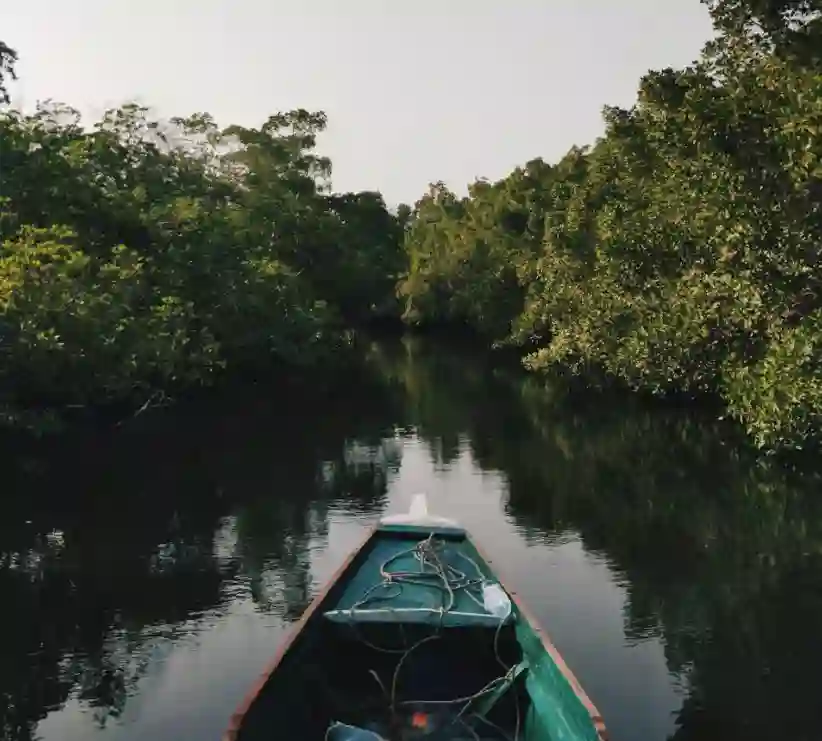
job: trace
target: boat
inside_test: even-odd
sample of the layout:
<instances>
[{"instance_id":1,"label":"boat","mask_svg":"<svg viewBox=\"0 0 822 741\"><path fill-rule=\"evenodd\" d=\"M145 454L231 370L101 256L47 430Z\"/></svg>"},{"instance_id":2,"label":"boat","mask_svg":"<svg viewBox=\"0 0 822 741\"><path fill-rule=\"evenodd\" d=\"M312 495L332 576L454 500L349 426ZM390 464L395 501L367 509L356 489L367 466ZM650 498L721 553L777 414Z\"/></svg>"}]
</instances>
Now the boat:
<instances>
[{"instance_id":1,"label":"boat","mask_svg":"<svg viewBox=\"0 0 822 741\"><path fill-rule=\"evenodd\" d=\"M458 522L429 514L425 495L416 495L408 513L383 517L306 610L269 665L232 716L222 741L463 741L606 741L606 731L602 718L558 652L517 595L500 581L491 561Z\"/></svg>"}]
</instances>

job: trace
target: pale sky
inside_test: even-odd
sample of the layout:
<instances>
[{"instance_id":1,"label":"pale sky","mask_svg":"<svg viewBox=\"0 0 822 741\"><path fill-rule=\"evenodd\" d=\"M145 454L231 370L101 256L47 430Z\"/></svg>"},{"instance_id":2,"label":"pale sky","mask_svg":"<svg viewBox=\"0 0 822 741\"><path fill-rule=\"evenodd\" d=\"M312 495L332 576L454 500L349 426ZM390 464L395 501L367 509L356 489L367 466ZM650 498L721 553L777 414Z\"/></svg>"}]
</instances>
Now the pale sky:
<instances>
[{"instance_id":1,"label":"pale sky","mask_svg":"<svg viewBox=\"0 0 822 741\"><path fill-rule=\"evenodd\" d=\"M12 86L13 104L31 109L38 100L54 98L93 116L132 98L152 107L163 117L209 111L222 124L260 125L271 113L295 107L327 111L330 126L318 147L333 160L335 190L381 190L390 204L415 201L432 181L442 180L460 192L479 175L496 179L536 156L554 163L574 144L590 144L602 131L601 106L633 104L640 76L650 69L684 66L695 59L712 32L706 8L695 0L213 0L0 0L0 38L19 52L19 82Z\"/></svg>"}]
</instances>

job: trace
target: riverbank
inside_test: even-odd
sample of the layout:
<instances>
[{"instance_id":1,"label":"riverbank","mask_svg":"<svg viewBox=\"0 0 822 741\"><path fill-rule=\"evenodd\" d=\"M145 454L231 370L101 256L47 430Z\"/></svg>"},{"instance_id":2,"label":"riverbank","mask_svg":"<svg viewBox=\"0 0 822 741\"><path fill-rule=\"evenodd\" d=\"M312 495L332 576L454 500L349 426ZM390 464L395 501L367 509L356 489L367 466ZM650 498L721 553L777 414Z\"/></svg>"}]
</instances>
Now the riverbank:
<instances>
[{"instance_id":1,"label":"riverbank","mask_svg":"<svg viewBox=\"0 0 822 741\"><path fill-rule=\"evenodd\" d=\"M33 114L0 110L0 210L0 423L46 433L65 419L133 413L171 397L212 385L225 376L265 371L283 363L299 374L305 367L345 363L350 341L348 328L373 317L399 315L393 286L404 262L400 224L377 192L335 193L330 190L330 162L314 152L316 139L326 126L325 115L300 109L272 115L259 129L232 126L221 128L206 114L165 121L153 120L148 109L132 103L110 111L90 129L72 108L50 102Z\"/></svg>"},{"instance_id":2,"label":"riverbank","mask_svg":"<svg viewBox=\"0 0 822 741\"><path fill-rule=\"evenodd\" d=\"M624 389L675 404L705 406L743 426L753 444L765 451L818 450L822 439L822 281L820 277L822 150L819 128L822 79L813 49L822 48L821 21L791 1L768 13L743 1L709 0L716 34L693 65L649 72L641 78L635 106L604 108L605 133L591 146L574 146L554 165L536 157L497 182L477 180L461 198L439 181L412 207L402 204L390 212L379 192L333 193L330 163L315 147L327 124L325 113L299 109L273 114L260 127L219 126L208 113L159 121L135 103L113 109L90 129L67 106L47 104L34 114L0 111L0 423L50 430L59 414L31 415L34 410L141 409L180 390L209 386L222 376L275 362L300 370L342 361L351 328L376 322L390 335L403 323L438 333L460 328L521 359L537 376L576 376L594 388ZM17 56L0 44L0 89Z\"/></svg>"},{"instance_id":3,"label":"riverbank","mask_svg":"<svg viewBox=\"0 0 822 741\"><path fill-rule=\"evenodd\" d=\"M813 13L797 17L793 2L767 15L748 3L710 2L717 34L694 63L684 69L651 71L641 78L636 104L629 108L605 107L605 134L590 146L575 146L556 164L535 158L496 183L478 179L463 198L440 182L417 203L405 233L410 269L401 286L408 322L466 322L498 343L527 348L526 366L537 374L557 372L617 380L624 387L662 397L721 398L725 415L742 423L755 445L768 450L795 450L819 446L822 436L822 285L818 269L822 227L818 212L822 173L822 140L817 134L822 87L817 57L807 51L822 46L819 20Z\"/></svg>"}]
</instances>

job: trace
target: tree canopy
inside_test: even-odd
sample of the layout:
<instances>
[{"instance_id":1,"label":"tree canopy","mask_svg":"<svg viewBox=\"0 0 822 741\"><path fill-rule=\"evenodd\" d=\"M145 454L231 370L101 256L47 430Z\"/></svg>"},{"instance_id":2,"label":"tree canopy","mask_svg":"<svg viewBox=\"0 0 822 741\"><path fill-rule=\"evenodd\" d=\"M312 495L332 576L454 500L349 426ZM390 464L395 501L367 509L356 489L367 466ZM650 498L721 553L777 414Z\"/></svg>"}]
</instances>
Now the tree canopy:
<instances>
[{"instance_id":1,"label":"tree canopy","mask_svg":"<svg viewBox=\"0 0 822 741\"><path fill-rule=\"evenodd\" d=\"M140 400L170 388L210 382L224 367L258 367L272 359L293 364L310 363L345 346L344 326L375 316L398 314L394 286L405 262L400 244L401 226L378 193L331 193L329 185L331 162L315 153L316 136L326 127L325 114L298 110L274 114L258 129L233 126L221 129L207 113L164 122L152 119L147 108L132 104L110 111L90 129L83 126L76 110L49 102L28 115L11 109L0 113L0 347L0 380L7 419L19 420L19 409L91 406L128 399Z\"/></svg>"},{"instance_id":2,"label":"tree canopy","mask_svg":"<svg viewBox=\"0 0 822 741\"><path fill-rule=\"evenodd\" d=\"M477 182L464 199L439 186L418 201L405 236L410 268L402 288L410 321L465 320L495 341L528 347L527 366L535 371L559 370L602 375L654 393L719 394L760 445L798 447L819 433L822 416L822 374L817 360L822 346L822 286L819 263L822 241L822 88L819 2L709 2L719 33L692 66L650 72L641 79L636 104L628 109L605 107L606 133L589 148L574 148L554 167L535 160L497 183Z\"/></svg>"},{"instance_id":3,"label":"tree canopy","mask_svg":"<svg viewBox=\"0 0 822 741\"><path fill-rule=\"evenodd\" d=\"M221 127L205 112L163 123L133 103L111 111L89 129L71 108L49 103L28 114L8 109L0 114L0 353L0 387L6 407L85 405L146 395L174 386L209 382L223 367L253 366L267 358L305 364L345 345L346 328L377 317L403 317L408 324L453 323L468 325L495 344L519 347L531 371L579 373L656 394L717 395L763 448L797 448L819 438L822 427L822 275L822 2L818 0L706 0L717 32L694 63L683 69L653 70L642 77L633 107L604 107L605 133L589 146L575 146L555 164L534 158L498 182L478 180L461 197L438 181L413 205L389 211L379 192L337 193L331 189L331 163L315 149L326 115L297 109L272 115L259 128ZM14 71L15 52L0 45L0 83Z\"/></svg>"},{"instance_id":4,"label":"tree canopy","mask_svg":"<svg viewBox=\"0 0 822 741\"><path fill-rule=\"evenodd\" d=\"M15 68L15 64L17 60L17 53L0 39L0 103L8 103L10 99L8 93L6 86L7 78L14 80L16 79Z\"/></svg>"}]
</instances>

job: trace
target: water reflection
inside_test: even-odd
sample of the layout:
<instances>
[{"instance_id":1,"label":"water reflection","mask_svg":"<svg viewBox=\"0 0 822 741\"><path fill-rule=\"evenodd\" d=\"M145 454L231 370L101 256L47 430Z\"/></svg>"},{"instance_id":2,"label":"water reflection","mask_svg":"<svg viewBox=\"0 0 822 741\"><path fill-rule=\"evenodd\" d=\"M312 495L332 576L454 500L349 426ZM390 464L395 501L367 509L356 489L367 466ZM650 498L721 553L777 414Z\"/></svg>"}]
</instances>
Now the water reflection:
<instances>
[{"instance_id":1,"label":"water reflection","mask_svg":"<svg viewBox=\"0 0 822 741\"><path fill-rule=\"evenodd\" d=\"M507 509L532 537L535 531L555 538L576 532L587 552L605 557L615 581L625 586L624 631L628 643L661 637L672 683L684 682L688 698L676 711L674 739L818 739L822 712L814 701L819 685L815 670L822 659L822 635L811 626L822 623L822 507L818 473L787 470L777 462L758 460L740 447L734 447L728 429L679 410L651 408L635 400L580 393L556 382L549 387L506 369L488 370L481 359L445 353L430 353L412 346L397 362L396 373L415 379L408 391L416 425L430 436L433 456L460 423L470 439L472 455L480 467L506 473ZM634 697L628 709L601 707L616 738L644 738L632 731L628 717L646 713L644 698ZM381 351L374 362L390 366L392 361ZM611 697L611 687L603 687L599 697ZM601 685L594 673L585 686Z\"/></svg>"},{"instance_id":2,"label":"water reflection","mask_svg":"<svg viewBox=\"0 0 822 741\"><path fill-rule=\"evenodd\" d=\"M297 617L369 523L383 511L403 509L413 492L426 489L440 512L461 517L478 534L537 613L603 712L616 741L817 739L816 669L822 657L822 499L814 495L819 477L756 460L736 446L722 427L674 409L651 409L636 400L582 394L558 382L548 386L468 347L409 340L371 345L355 377L277 380L137 418L115 434L62 439L51 449L14 450L7 465L10 488L0 525L0 638L0 739L79 741L99 732L106 741L216 739L238 698L274 650L287 623Z\"/></svg>"},{"instance_id":3,"label":"water reflection","mask_svg":"<svg viewBox=\"0 0 822 741\"><path fill-rule=\"evenodd\" d=\"M62 706L86 715L77 726L78 739L122 716L147 669L163 662L157 647L190 637L227 619L239 600L247 599L263 614L289 620L301 614L312 594L311 551L327 536L329 501L358 512L377 512L385 499L388 464L396 467L400 450L385 448L387 456L349 462L348 438L358 433L380 444L396 416L396 401L384 385L350 385L352 396L319 393L315 385L303 384L286 390L263 387L133 421L116 435L61 441L65 448L45 452L31 464L18 466L7 514L0 529L0 593L7 608L0 615L0 737L22 741L44 734L37 722ZM56 730L54 738L68 738L65 725Z\"/></svg>"}]
</instances>

